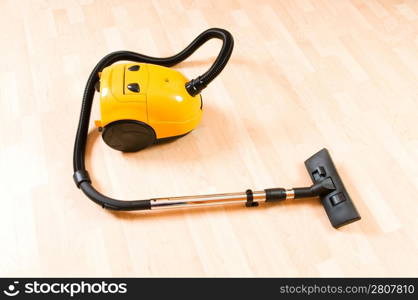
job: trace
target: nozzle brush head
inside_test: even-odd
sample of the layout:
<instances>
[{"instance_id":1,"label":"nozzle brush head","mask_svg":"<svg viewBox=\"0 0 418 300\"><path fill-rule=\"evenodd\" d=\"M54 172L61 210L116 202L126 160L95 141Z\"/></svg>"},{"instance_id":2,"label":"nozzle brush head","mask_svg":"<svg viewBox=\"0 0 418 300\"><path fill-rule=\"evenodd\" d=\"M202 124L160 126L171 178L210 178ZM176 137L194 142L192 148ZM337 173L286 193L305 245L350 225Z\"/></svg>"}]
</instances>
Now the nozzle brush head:
<instances>
[{"instance_id":1,"label":"nozzle brush head","mask_svg":"<svg viewBox=\"0 0 418 300\"><path fill-rule=\"evenodd\" d=\"M341 178L338 173L327 149L324 148L305 161L305 165L314 184L318 184L325 180L329 183L330 179L335 188L331 189L329 193L321 193L320 198L321 202L325 209L332 226L336 228L343 226L361 219L361 218L345 187Z\"/></svg>"}]
</instances>

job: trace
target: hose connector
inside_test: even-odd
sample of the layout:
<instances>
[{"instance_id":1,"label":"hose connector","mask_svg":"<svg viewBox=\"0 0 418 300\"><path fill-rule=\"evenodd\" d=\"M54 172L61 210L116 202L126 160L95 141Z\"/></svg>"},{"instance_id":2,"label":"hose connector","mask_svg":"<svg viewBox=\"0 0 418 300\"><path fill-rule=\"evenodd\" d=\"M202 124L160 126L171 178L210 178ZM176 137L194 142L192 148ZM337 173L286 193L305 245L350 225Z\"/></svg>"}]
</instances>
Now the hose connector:
<instances>
[{"instance_id":1,"label":"hose connector","mask_svg":"<svg viewBox=\"0 0 418 300\"><path fill-rule=\"evenodd\" d=\"M195 96L199 94L207 85L201 80L201 76L196 77L198 78L193 79L186 83L185 87L188 92L191 96Z\"/></svg>"},{"instance_id":2,"label":"hose connector","mask_svg":"<svg viewBox=\"0 0 418 300\"><path fill-rule=\"evenodd\" d=\"M80 188L81 183L86 182L90 183L91 185L91 180L88 172L86 171L88 170L78 170L73 174L73 178L75 182L77 187Z\"/></svg>"}]
</instances>

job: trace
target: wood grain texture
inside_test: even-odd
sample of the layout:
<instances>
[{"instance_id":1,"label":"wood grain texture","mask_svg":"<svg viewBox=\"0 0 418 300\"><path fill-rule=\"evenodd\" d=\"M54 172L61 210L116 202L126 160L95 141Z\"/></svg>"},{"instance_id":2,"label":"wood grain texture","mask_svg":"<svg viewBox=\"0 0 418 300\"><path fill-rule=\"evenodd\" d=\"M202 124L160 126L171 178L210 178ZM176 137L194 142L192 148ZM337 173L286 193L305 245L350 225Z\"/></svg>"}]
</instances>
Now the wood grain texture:
<instances>
[{"instance_id":1,"label":"wood grain texture","mask_svg":"<svg viewBox=\"0 0 418 300\"><path fill-rule=\"evenodd\" d=\"M0 276L418 276L418 83L418 0L324 0L120 1L116 0L96 1L23 1L1 0L0 5L1 66L0 71L0 174L1 196L0 225ZM229 29L235 37L235 48L231 61L223 72L203 93L205 114L201 125L189 135L174 142L131 154L121 154L107 147L94 129L90 133L87 164L96 187L106 194L124 199L240 191L280 186L302 186L310 183L302 161L323 147L328 147L363 220L338 230L333 230L318 200L295 201L250 209L238 206L158 212L113 213L102 209L84 197L72 182L72 150L85 81L95 63L109 51L127 49L155 56L166 56L178 52L203 30L214 26ZM211 41L186 62L176 67L190 77L206 70L218 52L219 42ZM92 119L98 117L97 100Z\"/></svg>"}]
</instances>

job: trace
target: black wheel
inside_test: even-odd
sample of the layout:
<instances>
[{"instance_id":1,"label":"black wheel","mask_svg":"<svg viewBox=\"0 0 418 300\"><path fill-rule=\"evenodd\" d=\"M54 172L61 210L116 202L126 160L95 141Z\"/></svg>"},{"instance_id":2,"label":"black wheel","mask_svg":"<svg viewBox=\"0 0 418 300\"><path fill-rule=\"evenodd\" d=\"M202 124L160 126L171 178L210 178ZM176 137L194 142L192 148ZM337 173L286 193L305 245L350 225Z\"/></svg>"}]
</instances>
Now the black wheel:
<instances>
[{"instance_id":1,"label":"black wheel","mask_svg":"<svg viewBox=\"0 0 418 300\"><path fill-rule=\"evenodd\" d=\"M135 152L145 148L153 144L156 140L156 136L154 130L147 124L139 121L133 120L119 120L114 122L110 123L104 127L102 137L106 144L113 148L113 149L125 152Z\"/></svg>"}]
</instances>

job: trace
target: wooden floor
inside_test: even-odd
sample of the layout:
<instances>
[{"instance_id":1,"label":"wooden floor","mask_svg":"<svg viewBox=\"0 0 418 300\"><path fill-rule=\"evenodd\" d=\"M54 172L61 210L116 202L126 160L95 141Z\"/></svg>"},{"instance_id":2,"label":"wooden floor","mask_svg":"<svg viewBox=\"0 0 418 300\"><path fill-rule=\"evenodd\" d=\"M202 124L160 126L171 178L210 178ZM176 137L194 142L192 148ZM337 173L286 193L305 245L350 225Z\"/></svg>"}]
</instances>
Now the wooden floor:
<instances>
[{"instance_id":1,"label":"wooden floor","mask_svg":"<svg viewBox=\"0 0 418 300\"><path fill-rule=\"evenodd\" d=\"M0 225L0 276L418 276L418 0L322 0L118 1L23 1L1 0L0 137L0 174L1 196ZM362 217L361 221L337 230L332 228L318 200L293 201L250 209L239 206L158 212L113 213L102 209L87 199L72 181L72 151L85 81L95 63L109 51L125 49L156 56L172 55L182 49L198 34L209 27L221 27L233 32L236 47L229 64L221 74L203 93L205 115L199 127L183 139L132 154L122 154L107 147L93 128L93 120L100 117L96 100L92 118L87 163L96 187L106 194L124 199L240 191L282 186L287 187L311 184L303 161L324 146L328 148ZM177 67L190 78L206 70L218 52L220 42L211 41L186 62Z\"/></svg>"}]
</instances>

